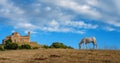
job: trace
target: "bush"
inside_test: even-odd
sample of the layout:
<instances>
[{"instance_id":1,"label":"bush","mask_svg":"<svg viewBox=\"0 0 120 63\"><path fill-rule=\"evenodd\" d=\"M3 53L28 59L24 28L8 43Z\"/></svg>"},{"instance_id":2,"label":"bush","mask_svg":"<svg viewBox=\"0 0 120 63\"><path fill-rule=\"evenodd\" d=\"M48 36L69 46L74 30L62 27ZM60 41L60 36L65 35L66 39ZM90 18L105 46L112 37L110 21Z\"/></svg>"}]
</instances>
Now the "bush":
<instances>
[{"instance_id":1,"label":"bush","mask_svg":"<svg viewBox=\"0 0 120 63\"><path fill-rule=\"evenodd\" d=\"M54 43L49 47L52 48L65 48L67 46L63 45L63 43L56 42Z\"/></svg>"},{"instance_id":2,"label":"bush","mask_svg":"<svg viewBox=\"0 0 120 63\"><path fill-rule=\"evenodd\" d=\"M3 45L0 45L0 51L4 51L5 50Z\"/></svg>"},{"instance_id":3,"label":"bush","mask_svg":"<svg viewBox=\"0 0 120 63\"><path fill-rule=\"evenodd\" d=\"M33 49L39 49L39 47L33 47Z\"/></svg>"},{"instance_id":4,"label":"bush","mask_svg":"<svg viewBox=\"0 0 120 63\"><path fill-rule=\"evenodd\" d=\"M20 46L20 49L31 49L31 46L28 44L24 44Z\"/></svg>"},{"instance_id":5,"label":"bush","mask_svg":"<svg viewBox=\"0 0 120 63\"><path fill-rule=\"evenodd\" d=\"M50 47L47 45L43 45L43 49L44 48L48 49Z\"/></svg>"},{"instance_id":6,"label":"bush","mask_svg":"<svg viewBox=\"0 0 120 63\"><path fill-rule=\"evenodd\" d=\"M19 45L18 47L18 44L14 43L8 43L10 44L5 44L4 48L7 49L11 50L15 50L18 49Z\"/></svg>"},{"instance_id":7,"label":"bush","mask_svg":"<svg viewBox=\"0 0 120 63\"><path fill-rule=\"evenodd\" d=\"M75 49L73 47L69 46L67 46L67 48L71 49Z\"/></svg>"},{"instance_id":8,"label":"bush","mask_svg":"<svg viewBox=\"0 0 120 63\"><path fill-rule=\"evenodd\" d=\"M51 46L50 44L50 48L62 48L67 49L65 48L74 49L72 47L64 45L63 43L55 42L54 43L53 42Z\"/></svg>"},{"instance_id":9,"label":"bush","mask_svg":"<svg viewBox=\"0 0 120 63\"><path fill-rule=\"evenodd\" d=\"M5 41L5 45L10 44L13 42L11 41L13 40L9 39Z\"/></svg>"}]
</instances>

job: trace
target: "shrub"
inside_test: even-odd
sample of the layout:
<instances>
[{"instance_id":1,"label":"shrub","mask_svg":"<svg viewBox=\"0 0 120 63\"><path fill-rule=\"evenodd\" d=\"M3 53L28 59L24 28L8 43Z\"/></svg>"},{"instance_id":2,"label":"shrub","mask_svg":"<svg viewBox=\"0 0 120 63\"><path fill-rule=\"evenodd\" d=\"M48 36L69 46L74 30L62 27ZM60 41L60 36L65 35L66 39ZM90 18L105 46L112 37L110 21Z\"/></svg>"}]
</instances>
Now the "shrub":
<instances>
[{"instance_id":1,"label":"shrub","mask_svg":"<svg viewBox=\"0 0 120 63\"><path fill-rule=\"evenodd\" d=\"M33 47L33 49L39 49L39 47Z\"/></svg>"},{"instance_id":2,"label":"shrub","mask_svg":"<svg viewBox=\"0 0 120 63\"><path fill-rule=\"evenodd\" d=\"M10 44L13 42L11 41L13 40L9 39L5 41L5 45Z\"/></svg>"},{"instance_id":3,"label":"shrub","mask_svg":"<svg viewBox=\"0 0 120 63\"><path fill-rule=\"evenodd\" d=\"M0 51L4 51L5 50L3 45L0 45Z\"/></svg>"},{"instance_id":4,"label":"shrub","mask_svg":"<svg viewBox=\"0 0 120 63\"><path fill-rule=\"evenodd\" d=\"M14 43L8 43L10 44L5 44L4 47L5 49L14 50L18 49L19 45L18 47L18 44Z\"/></svg>"},{"instance_id":5,"label":"shrub","mask_svg":"<svg viewBox=\"0 0 120 63\"><path fill-rule=\"evenodd\" d=\"M71 49L75 49L73 47L69 46L67 46L67 48Z\"/></svg>"},{"instance_id":6,"label":"shrub","mask_svg":"<svg viewBox=\"0 0 120 63\"><path fill-rule=\"evenodd\" d=\"M67 47L63 45L63 43L56 42L54 43L49 47L52 48L63 48Z\"/></svg>"},{"instance_id":7,"label":"shrub","mask_svg":"<svg viewBox=\"0 0 120 63\"><path fill-rule=\"evenodd\" d=\"M50 47L47 45L43 45L43 49L44 48L48 49Z\"/></svg>"},{"instance_id":8,"label":"shrub","mask_svg":"<svg viewBox=\"0 0 120 63\"><path fill-rule=\"evenodd\" d=\"M24 44L20 46L20 49L31 49L31 46L28 44Z\"/></svg>"},{"instance_id":9,"label":"shrub","mask_svg":"<svg viewBox=\"0 0 120 63\"><path fill-rule=\"evenodd\" d=\"M53 42L51 46L50 44L50 48L62 48L67 49L65 48L74 49L72 47L64 45L63 43L55 42L54 43Z\"/></svg>"}]
</instances>

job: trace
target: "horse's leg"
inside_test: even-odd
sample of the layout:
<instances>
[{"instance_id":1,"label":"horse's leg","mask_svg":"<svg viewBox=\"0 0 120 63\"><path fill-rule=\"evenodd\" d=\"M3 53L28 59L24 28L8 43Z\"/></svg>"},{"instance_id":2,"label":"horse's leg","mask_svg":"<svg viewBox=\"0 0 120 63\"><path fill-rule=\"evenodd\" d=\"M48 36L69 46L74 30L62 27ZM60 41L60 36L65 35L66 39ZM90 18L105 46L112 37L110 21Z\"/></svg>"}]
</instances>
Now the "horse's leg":
<instances>
[{"instance_id":1,"label":"horse's leg","mask_svg":"<svg viewBox=\"0 0 120 63\"><path fill-rule=\"evenodd\" d=\"M98 47L97 44L95 44L97 50Z\"/></svg>"},{"instance_id":2,"label":"horse's leg","mask_svg":"<svg viewBox=\"0 0 120 63\"><path fill-rule=\"evenodd\" d=\"M93 44L93 48L94 50L96 45L94 44Z\"/></svg>"},{"instance_id":3,"label":"horse's leg","mask_svg":"<svg viewBox=\"0 0 120 63\"><path fill-rule=\"evenodd\" d=\"M86 44L86 49L88 49L88 46L86 42L85 46Z\"/></svg>"},{"instance_id":4,"label":"horse's leg","mask_svg":"<svg viewBox=\"0 0 120 63\"><path fill-rule=\"evenodd\" d=\"M92 42L93 44L93 49L97 49L97 47L96 40Z\"/></svg>"},{"instance_id":5,"label":"horse's leg","mask_svg":"<svg viewBox=\"0 0 120 63\"><path fill-rule=\"evenodd\" d=\"M79 46L79 49L81 49L80 43L78 46Z\"/></svg>"},{"instance_id":6,"label":"horse's leg","mask_svg":"<svg viewBox=\"0 0 120 63\"><path fill-rule=\"evenodd\" d=\"M79 49L81 49L82 43L79 44Z\"/></svg>"},{"instance_id":7,"label":"horse's leg","mask_svg":"<svg viewBox=\"0 0 120 63\"><path fill-rule=\"evenodd\" d=\"M97 49L97 44L93 44L93 49Z\"/></svg>"},{"instance_id":8,"label":"horse's leg","mask_svg":"<svg viewBox=\"0 0 120 63\"><path fill-rule=\"evenodd\" d=\"M93 46L93 49L95 49L95 44L96 43L92 42Z\"/></svg>"}]
</instances>

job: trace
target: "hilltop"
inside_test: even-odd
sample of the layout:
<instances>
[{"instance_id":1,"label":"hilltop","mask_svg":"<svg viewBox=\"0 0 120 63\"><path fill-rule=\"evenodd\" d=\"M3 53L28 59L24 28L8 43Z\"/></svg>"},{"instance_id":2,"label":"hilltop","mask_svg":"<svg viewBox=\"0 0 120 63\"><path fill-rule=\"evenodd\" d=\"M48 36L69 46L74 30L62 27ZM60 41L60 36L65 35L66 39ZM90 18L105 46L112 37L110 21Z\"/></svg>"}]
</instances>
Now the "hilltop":
<instances>
[{"instance_id":1,"label":"hilltop","mask_svg":"<svg viewBox=\"0 0 120 63\"><path fill-rule=\"evenodd\" d=\"M120 51L116 50L82 50L66 49L44 49L40 48L42 49L28 50L14 50L0 51L0 63L10 63L8 62L13 63L120 63Z\"/></svg>"}]
</instances>

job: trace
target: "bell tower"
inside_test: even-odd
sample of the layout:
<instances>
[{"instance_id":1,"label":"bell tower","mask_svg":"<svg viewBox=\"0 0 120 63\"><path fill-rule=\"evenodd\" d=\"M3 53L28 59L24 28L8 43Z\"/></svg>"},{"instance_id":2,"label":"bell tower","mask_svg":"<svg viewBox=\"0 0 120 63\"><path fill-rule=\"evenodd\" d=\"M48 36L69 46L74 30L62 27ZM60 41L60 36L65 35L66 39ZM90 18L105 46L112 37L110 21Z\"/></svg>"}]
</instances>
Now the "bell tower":
<instances>
[{"instance_id":1,"label":"bell tower","mask_svg":"<svg viewBox=\"0 0 120 63\"><path fill-rule=\"evenodd\" d=\"M28 36L30 36L30 32L28 32Z\"/></svg>"}]
</instances>

